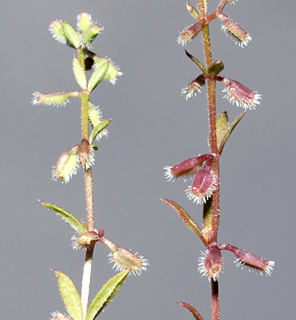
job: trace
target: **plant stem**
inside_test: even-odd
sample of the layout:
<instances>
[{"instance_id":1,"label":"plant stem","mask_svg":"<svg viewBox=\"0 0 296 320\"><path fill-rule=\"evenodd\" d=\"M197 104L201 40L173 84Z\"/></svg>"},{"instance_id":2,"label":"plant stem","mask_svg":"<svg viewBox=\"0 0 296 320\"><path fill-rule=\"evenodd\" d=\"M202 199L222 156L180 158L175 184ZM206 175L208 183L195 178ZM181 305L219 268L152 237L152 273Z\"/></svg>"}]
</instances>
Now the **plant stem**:
<instances>
[{"instance_id":1,"label":"plant stem","mask_svg":"<svg viewBox=\"0 0 296 320\"><path fill-rule=\"evenodd\" d=\"M219 296L218 281L213 281L215 280L211 279L212 298L212 319L214 320L218 320L220 319L219 304Z\"/></svg>"},{"instance_id":2,"label":"plant stem","mask_svg":"<svg viewBox=\"0 0 296 320\"><path fill-rule=\"evenodd\" d=\"M217 187L213 194L212 198L212 202L211 227L211 233L208 238L208 245L214 242L217 242L217 235L219 224L219 200L220 196L219 179L219 153L217 145L216 126L216 80L207 79L208 99L209 127L211 153L216 155L212 163L212 169L215 174L217 178ZM219 320L220 316L219 307L219 290L218 281L211 280L212 308L212 320ZM212 62L212 57L210 40L209 31L209 25L205 23L202 29L204 52L206 64L206 68L208 69ZM200 3L204 1L199 1Z\"/></svg>"},{"instance_id":3,"label":"plant stem","mask_svg":"<svg viewBox=\"0 0 296 320\"><path fill-rule=\"evenodd\" d=\"M83 270L82 282L81 293L81 301L83 313L83 319L85 319L86 318L88 303L90 288L91 273L92 269L93 255L93 249L95 248L87 248L86 255Z\"/></svg>"},{"instance_id":4,"label":"plant stem","mask_svg":"<svg viewBox=\"0 0 296 320\"><path fill-rule=\"evenodd\" d=\"M88 303L90 288L91 275L94 249L94 245L87 248L83 270L81 292L81 300L83 312L83 319L85 319L87 312ZM93 190L93 186L92 173L91 168L88 169L84 168L85 195L86 203L86 212L88 232L94 231L94 209ZM82 139L87 139L88 141L89 135L88 113L89 97L89 92L84 90L81 94L81 123ZM83 50L78 51L78 57L81 65L85 68L84 65L84 58L85 54Z\"/></svg>"}]
</instances>

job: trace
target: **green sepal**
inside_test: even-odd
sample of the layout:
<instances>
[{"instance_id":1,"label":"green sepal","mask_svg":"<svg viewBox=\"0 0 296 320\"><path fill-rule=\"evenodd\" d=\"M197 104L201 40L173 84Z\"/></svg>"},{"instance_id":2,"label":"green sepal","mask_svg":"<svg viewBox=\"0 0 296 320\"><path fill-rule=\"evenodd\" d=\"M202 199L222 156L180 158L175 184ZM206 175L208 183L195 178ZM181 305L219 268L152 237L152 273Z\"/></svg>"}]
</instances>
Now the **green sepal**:
<instances>
[{"instance_id":1,"label":"green sepal","mask_svg":"<svg viewBox=\"0 0 296 320\"><path fill-rule=\"evenodd\" d=\"M89 92L92 92L99 83L104 79L106 75L110 64L108 60L106 62L99 66L96 66L96 67L90 79L88 84L88 88Z\"/></svg>"},{"instance_id":2,"label":"green sepal","mask_svg":"<svg viewBox=\"0 0 296 320\"><path fill-rule=\"evenodd\" d=\"M243 117L244 116L246 112L244 112L238 116L230 126L226 133L221 140L220 144L218 146L219 153L221 154L225 145L226 142L229 138L234 129Z\"/></svg>"},{"instance_id":3,"label":"green sepal","mask_svg":"<svg viewBox=\"0 0 296 320\"><path fill-rule=\"evenodd\" d=\"M116 275L107 282L106 282L102 288L98 293L92 302L89 308L87 313L86 320L93 320L98 316L114 297L117 293L123 284L126 278L130 271L131 270L125 270Z\"/></svg>"},{"instance_id":4,"label":"green sepal","mask_svg":"<svg viewBox=\"0 0 296 320\"><path fill-rule=\"evenodd\" d=\"M92 21L91 20L91 16L86 12L82 12L77 18L77 26L79 31L83 33L84 32L90 27Z\"/></svg>"},{"instance_id":5,"label":"green sepal","mask_svg":"<svg viewBox=\"0 0 296 320\"><path fill-rule=\"evenodd\" d=\"M80 45L80 42L79 37L77 33L72 26L65 22L64 21L62 25L64 33L67 39L68 45L74 47L75 49L79 49Z\"/></svg>"},{"instance_id":6,"label":"green sepal","mask_svg":"<svg viewBox=\"0 0 296 320\"><path fill-rule=\"evenodd\" d=\"M93 127L97 126L98 124L102 122L102 115L100 110L97 106L96 108L89 100L89 103L88 114L90 122Z\"/></svg>"},{"instance_id":7,"label":"green sepal","mask_svg":"<svg viewBox=\"0 0 296 320\"><path fill-rule=\"evenodd\" d=\"M199 14L197 10L192 6L191 6L189 2L187 1L186 5L187 9L193 18L198 20L199 18Z\"/></svg>"},{"instance_id":8,"label":"green sepal","mask_svg":"<svg viewBox=\"0 0 296 320\"><path fill-rule=\"evenodd\" d=\"M174 209L182 220L190 230L194 232L201 240L206 246L206 239L205 239L201 230L198 226L186 211L185 209L184 209L179 205L175 202L171 200L165 199L161 199L164 203L168 205Z\"/></svg>"},{"instance_id":9,"label":"green sepal","mask_svg":"<svg viewBox=\"0 0 296 320\"><path fill-rule=\"evenodd\" d=\"M222 61L218 61L218 60L210 64L210 65L207 72L209 77L212 79L214 79L224 68L224 63Z\"/></svg>"},{"instance_id":10,"label":"green sepal","mask_svg":"<svg viewBox=\"0 0 296 320\"><path fill-rule=\"evenodd\" d=\"M45 94L38 92L34 92L32 101L33 105L44 104L42 105L59 106L64 106L70 101L67 99L74 97L79 97L79 92L77 91L70 91L66 92L57 92L53 93Z\"/></svg>"},{"instance_id":11,"label":"green sepal","mask_svg":"<svg viewBox=\"0 0 296 320\"><path fill-rule=\"evenodd\" d=\"M83 90L87 88L87 81L86 74L78 59L75 56L73 59L73 72L76 80L79 85Z\"/></svg>"},{"instance_id":12,"label":"green sepal","mask_svg":"<svg viewBox=\"0 0 296 320\"><path fill-rule=\"evenodd\" d=\"M108 126L111 121L111 119L107 120L105 120L100 123L93 129L91 134L89 138L89 143L92 144L94 139L95 139L97 135L101 132Z\"/></svg>"},{"instance_id":13,"label":"green sepal","mask_svg":"<svg viewBox=\"0 0 296 320\"><path fill-rule=\"evenodd\" d=\"M109 67L106 75L106 79L107 79L113 84L115 84L118 76L122 75L123 74L119 71L119 67L115 66L111 61L105 58L97 56L93 56L93 58L95 62L97 68L99 67L107 61L109 61Z\"/></svg>"},{"instance_id":14,"label":"green sepal","mask_svg":"<svg viewBox=\"0 0 296 320\"><path fill-rule=\"evenodd\" d=\"M61 295L65 306L68 313L71 317L74 320L82 320L83 318L83 314L81 300L78 292L74 284L70 278L65 274L62 272L54 270L55 273L58 278L58 283Z\"/></svg>"},{"instance_id":15,"label":"green sepal","mask_svg":"<svg viewBox=\"0 0 296 320\"><path fill-rule=\"evenodd\" d=\"M186 303L181 302L177 302L179 305L189 310L192 314L196 320L203 320L202 316L199 313L195 308L190 305Z\"/></svg>"},{"instance_id":16,"label":"green sepal","mask_svg":"<svg viewBox=\"0 0 296 320\"><path fill-rule=\"evenodd\" d=\"M56 212L57 216L58 215L74 229L78 234L82 234L86 232L87 232L87 225L83 223L82 223L75 217L71 214L65 210L55 205L45 202L41 200L41 204L43 205L47 208Z\"/></svg>"},{"instance_id":17,"label":"green sepal","mask_svg":"<svg viewBox=\"0 0 296 320\"><path fill-rule=\"evenodd\" d=\"M63 44L65 44L67 43L67 39L62 26L63 22L58 21L54 21L50 24L49 29L52 34L54 38L55 39L59 42Z\"/></svg>"},{"instance_id":18,"label":"green sepal","mask_svg":"<svg viewBox=\"0 0 296 320\"><path fill-rule=\"evenodd\" d=\"M93 41L94 41L97 36L102 29L103 28L96 24L94 24L83 33L81 37L81 43L83 47L89 47L89 44Z\"/></svg>"}]
</instances>

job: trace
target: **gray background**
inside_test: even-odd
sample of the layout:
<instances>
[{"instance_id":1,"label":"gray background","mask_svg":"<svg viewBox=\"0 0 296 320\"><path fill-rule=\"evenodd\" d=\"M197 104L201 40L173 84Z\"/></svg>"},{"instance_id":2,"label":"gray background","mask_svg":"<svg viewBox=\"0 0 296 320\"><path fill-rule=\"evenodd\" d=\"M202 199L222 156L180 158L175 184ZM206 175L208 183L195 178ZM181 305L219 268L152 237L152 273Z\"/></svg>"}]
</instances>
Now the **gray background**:
<instances>
[{"instance_id":1,"label":"gray background","mask_svg":"<svg viewBox=\"0 0 296 320\"><path fill-rule=\"evenodd\" d=\"M124 73L115 87L105 81L92 95L92 101L102 109L104 118L112 118L109 137L101 142L94 169L96 228L105 230L105 235L116 243L138 252L150 260L149 271L138 277L129 277L120 292L102 315L102 319L191 319L192 315L174 302L184 301L195 306L206 320L211 318L209 282L197 273L197 260L203 245L185 226L173 211L158 199L164 197L177 201L201 224L201 207L187 200L184 191L189 184L182 181L167 183L163 176L163 166L176 164L187 158L208 152L207 139L208 126L205 89L198 97L186 102L180 95L181 88L198 75L199 71L176 42L179 32L194 22L185 7L185 0L115 1L2 1L0 13L1 61L1 212L1 280L0 301L1 319L48 319L54 310L65 312L51 268L63 271L73 279L79 289L84 253L71 250L72 229L39 204L37 198L54 203L83 219L85 214L82 170L66 185L51 180L51 169L60 154L80 141L80 120L78 99L63 108L32 106L30 102L33 91L47 92L78 89L70 69L74 51L56 42L47 30L50 22L59 18L75 25L77 14L86 10L105 27L94 43L94 51L115 61ZM295 319L295 313L295 177L295 79L295 1L260 1L250 0L228 5L225 12L249 32L254 40L242 50L220 31L220 22L211 23L213 58L222 60L226 66L223 74L261 93L264 99L256 111L248 112L226 145L221 161L222 196L219 242L232 244L277 262L272 278L263 277L235 267L231 253L224 253L225 269L220 282L221 319ZM114 273L107 261L108 250L99 244L96 250L91 297ZM228 111L232 121L242 110L221 99L223 88L218 84L218 112ZM186 48L194 55L202 59L201 39L196 39Z\"/></svg>"}]
</instances>

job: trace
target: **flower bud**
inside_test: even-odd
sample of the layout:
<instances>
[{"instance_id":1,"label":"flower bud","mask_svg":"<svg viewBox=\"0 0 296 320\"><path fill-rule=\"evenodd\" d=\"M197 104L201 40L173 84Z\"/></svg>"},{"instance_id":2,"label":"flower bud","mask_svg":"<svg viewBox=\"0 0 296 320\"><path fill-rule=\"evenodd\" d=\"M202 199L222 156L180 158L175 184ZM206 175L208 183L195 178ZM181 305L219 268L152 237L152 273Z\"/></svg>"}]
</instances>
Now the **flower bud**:
<instances>
[{"instance_id":1,"label":"flower bud","mask_svg":"<svg viewBox=\"0 0 296 320\"><path fill-rule=\"evenodd\" d=\"M251 253L228 244L222 244L218 246L222 250L227 250L233 252L234 254L237 258L234 262L235 263L237 267L241 267L245 266L249 267L249 271L258 271L262 276L263 272L268 276L271 276L275 262L273 261L268 261L255 255Z\"/></svg>"},{"instance_id":2,"label":"flower bud","mask_svg":"<svg viewBox=\"0 0 296 320\"><path fill-rule=\"evenodd\" d=\"M186 87L182 88L181 93L182 97L184 94L186 99L187 100L196 96L197 92L200 92L200 88L205 84L205 79L203 75L201 75L196 78L196 79L189 83Z\"/></svg>"},{"instance_id":3,"label":"flower bud","mask_svg":"<svg viewBox=\"0 0 296 320\"><path fill-rule=\"evenodd\" d=\"M189 176L194 174L199 170L201 165L204 160L204 156L198 156L200 157L196 157L188 159L184 161L177 165L173 166L174 167L168 166L164 167L165 171L165 176L168 181L174 181L178 178L181 177L186 181Z\"/></svg>"},{"instance_id":4,"label":"flower bud","mask_svg":"<svg viewBox=\"0 0 296 320\"><path fill-rule=\"evenodd\" d=\"M114 263L112 269L116 268L116 271L130 270L133 274L141 275L142 271L146 271L149 264L148 260L143 257L133 253L129 250L117 246L105 237L101 237L99 240L107 246L110 250L109 259L109 263Z\"/></svg>"},{"instance_id":5,"label":"flower bud","mask_svg":"<svg viewBox=\"0 0 296 320\"><path fill-rule=\"evenodd\" d=\"M92 20L91 15L86 12L83 12L77 16L77 29L81 32L85 32L94 22Z\"/></svg>"},{"instance_id":6,"label":"flower bud","mask_svg":"<svg viewBox=\"0 0 296 320\"><path fill-rule=\"evenodd\" d=\"M70 92L59 92L47 94L43 94L37 91L33 93L32 105L36 105L41 104L60 107L58 106L65 106L69 101L68 99L72 97L77 97L79 96L79 92L74 91Z\"/></svg>"},{"instance_id":7,"label":"flower bud","mask_svg":"<svg viewBox=\"0 0 296 320\"><path fill-rule=\"evenodd\" d=\"M208 250L205 253L201 251L202 255L198 260L199 261L198 265L198 269L199 273L203 276L207 276L209 281L212 279L215 281L219 281L219 276L223 269L223 259L220 250L217 246L218 245L211 245L213 246L209 246Z\"/></svg>"},{"instance_id":8,"label":"flower bud","mask_svg":"<svg viewBox=\"0 0 296 320\"><path fill-rule=\"evenodd\" d=\"M54 38L54 39L63 44L65 44L67 43L67 39L62 26L63 22L64 21L58 21L56 20L51 23L49 27L49 30L52 34Z\"/></svg>"},{"instance_id":9,"label":"flower bud","mask_svg":"<svg viewBox=\"0 0 296 320\"><path fill-rule=\"evenodd\" d=\"M78 159L77 155L78 151L78 146L74 146L73 148L63 153L59 158L55 167L53 167L52 174L52 180L56 180L60 177L65 183L69 182L70 178L77 173L78 167Z\"/></svg>"},{"instance_id":10,"label":"flower bud","mask_svg":"<svg viewBox=\"0 0 296 320\"><path fill-rule=\"evenodd\" d=\"M187 45L201 30L202 28L202 23L198 21L181 32L177 40L178 44L182 45L183 46Z\"/></svg>"},{"instance_id":11,"label":"flower bud","mask_svg":"<svg viewBox=\"0 0 296 320\"><path fill-rule=\"evenodd\" d=\"M71 239L72 241L72 245L73 249L77 250L82 248L86 248L88 247L94 242L98 241L99 237L100 237L99 233L95 231L90 231L92 232L87 232L79 235L79 236L74 235Z\"/></svg>"},{"instance_id":12,"label":"flower bud","mask_svg":"<svg viewBox=\"0 0 296 320\"><path fill-rule=\"evenodd\" d=\"M212 195L214 190L216 190L217 186L217 178L215 174L211 169L210 166L205 166L201 168L200 168L195 175L192 185L188 187L188 188L185 192L187 195L188 200L192 200L198 204L201 204L206 202Z\"/></svg>"},{"instance_id":13,"label":"flower bud","mask_svg":"<svg viewBox=\"0 0 296 320\"><path fill-rule=\"evenodd\" d=\"M223 25L221 27L222 31L224 31L226 35L231 35L234 39L235 40L235 44L237 44L243 48L245 46L252 40L251 36L247 33L235 22L222 13L220 13L219 15L218 13L218 18L222 21Z\"/></svg>"},{"instance_id":14,"label":"flower bud","mask_svg":"<svg viewBox=\"0 0 296 320\"><path fill-rule=\"evenodd\" d=\"M95 160L94 155L94 151L92 147L86 139L82 139L81 143L78 147L78 154L79 160L81 165L87 169L88 169L94 164Z\"/></svg>"},{"instance_id":15,"label":"flower bud","mask_svg":"<svg viewBox=\"0 0 296 320\"><path fill-rule=\"evenodd\" d=\"M229 101L229 102L245 109L251 109L249 110L255 109L257 105L261 103L262 98L261 94L258 93L249 89L240 83L236 81L229 79L225 77L222 81L224 83L225 87L226 88L222 91L227 93L224 97Z\"/></svg>"}]
</instances>

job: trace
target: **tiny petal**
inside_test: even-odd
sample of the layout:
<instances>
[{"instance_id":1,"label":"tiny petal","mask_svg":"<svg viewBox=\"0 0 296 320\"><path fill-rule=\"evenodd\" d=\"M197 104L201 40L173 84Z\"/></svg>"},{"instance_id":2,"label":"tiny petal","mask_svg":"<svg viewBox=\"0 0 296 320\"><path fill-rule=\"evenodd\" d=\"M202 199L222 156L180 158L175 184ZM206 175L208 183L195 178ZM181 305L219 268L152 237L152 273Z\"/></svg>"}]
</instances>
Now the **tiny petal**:
<instances>
[{"instance_id":1,"label":"tiny petal","mask_svg":"<svg viewBox=\"0 0 296 320\"><path fill-rule=\"evenodd\" d=\"M261 103L262 98L261 94L258 93L249 89L240 83L236 81L227 78L223 78L223 82L226 88L222 91L227 93L224 97L231 103L234 104L239 107L243 107L246 111L246 109L251 109L249 110L255 109L257 105Z\"/></svg>"},{"instance_id":2,"label":"tiny petal","mask_svg":"<svg viewBox=\"0 0 296 320\"><path fill-rule=\"evenodd\" d=\"M223 259L220 251L216 245L214 245L204 252L201 252L202 256L198 259L198 269L199 273L201 273L202 277L204 276L208 277L209 282L212 278L215 282L219 280L219 276L223 269Z\"/></svg>"},{"instance_id":3,"label":"tiny petal","mask_svg":"<svg viewBox=\"0 0 296 320\"><path fill-rule=\"evenodd\" d=\"M235 44L237 44L243 48L245 46L252 40L251 36L247 33L235 22L222 13L218 14L218 18L222 21L223 25L221 27L222 31L226 32L224 33L233 37L235 41Z\"/></svg>"},{"instance_id":4,"label":"tiny petal","mask_svg":"<svg viewBox=\"0 0 296 320\"><path fill-rule=\"evenodd\" d=\"M185 191L189 200L192 200L198 204L202 204L206 202L212 195L214 191L217 187L217 178L214 172L208 167L203 167L199 169L195 175L192 185L188 187Z\"/></svg>"},{"instance_id":5,"label":"tiny petal","mask_svg":"<svg viewBox=\"0 0 296 320\"><path fill-rule=\"evenodd\" d=\"M79 166L78 165L78 159L77 155L78 151L78 146L74 146L73 148L63 153L59 158L57 163L55 167L53 167L52 174L52 180L56 180L59 178L63 180L63 182L68 183L71 177L76 174Z\"/></svg>"},{"instance_id":6,"label":"tiny petal","mask_svg":"<svg viewBox=\"0 0 296 320\"><path fill-rule=\"evenodd\" d=\"M177 39L178 44L179 44L183 46L187 45L190 41L191 42L194 37L201 31L202 27L202 23L200 23L199 21L188 27L180 33L179 37Z\"/></svg>"},{"instance_id":7,"label":"tiny petal","mask_svg":"<svg viewBox=\"0 0 296 320\"><path fill-rule=\"evenodd\" d=\"M63 314L58 312L58 311L54 312L50 315L52 316L50 320L70 320L71 318L66 315Z\"/></svg>"}]
</instances>

